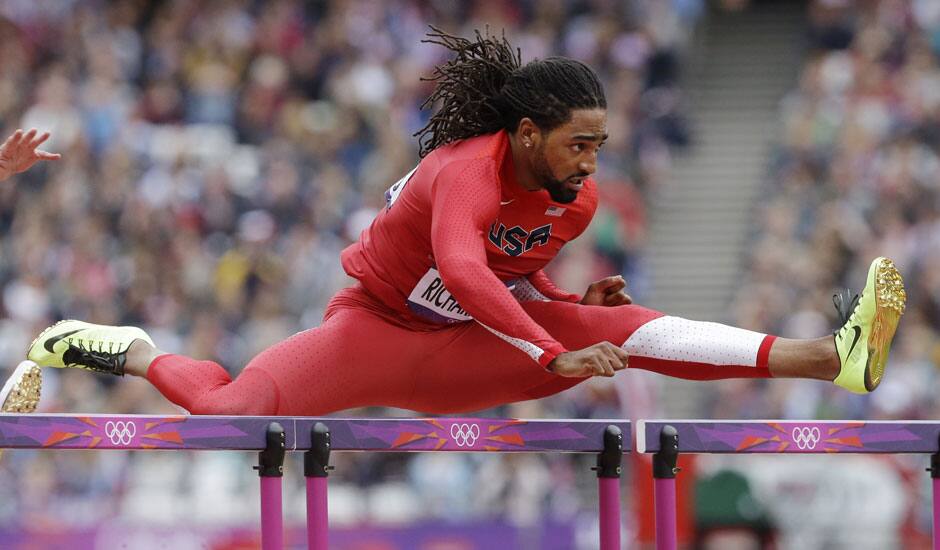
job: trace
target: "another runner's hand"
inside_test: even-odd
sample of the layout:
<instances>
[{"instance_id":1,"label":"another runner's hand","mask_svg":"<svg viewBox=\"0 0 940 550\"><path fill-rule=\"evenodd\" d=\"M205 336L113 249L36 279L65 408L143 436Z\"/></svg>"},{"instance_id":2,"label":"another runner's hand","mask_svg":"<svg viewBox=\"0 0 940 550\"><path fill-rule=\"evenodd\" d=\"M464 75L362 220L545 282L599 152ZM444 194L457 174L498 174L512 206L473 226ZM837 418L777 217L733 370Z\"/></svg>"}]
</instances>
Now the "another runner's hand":
<instances>
[{"instance_id":1,"label":"another runner's hand","mask_svg":"<svg viewBox=\"0 0 940 550\"><path fill-rule=\"evenodd\" d=\"M623 277L619 275L605 278L599 281L590 284L580 303L586 305L609 306L615 306L631 304L633 299L624 291L626 283Z\"/></svg>"},{"instance_id":2,"label":"another runner's hand","mask_svg":"<svg viewBox=\"0 0 940 550\"><path fill-rule=\"evenodd\" d=\"M559 354L548 365L549 369L556 374L566 377L577 377L600 376L612 377L618 371L625 369L628 365L629 355L620 347L605 341L580 350Z\"/></svg>"},{"instance_id":3,"label":"another runner's hand","mask_svg":"<svg viewBox=\"0 0 940 550\"><path fill-rule=\"evenodd\" d=\"M18 130L0 145L0 181L6 179L14 174L22 172L28 169L40 160L59 160L62 155L50 153L36 148L47 140L50 135L47 131L37 137L37 129L32 129L24 134L23 130Z\"/></svg>"}]
</instances>

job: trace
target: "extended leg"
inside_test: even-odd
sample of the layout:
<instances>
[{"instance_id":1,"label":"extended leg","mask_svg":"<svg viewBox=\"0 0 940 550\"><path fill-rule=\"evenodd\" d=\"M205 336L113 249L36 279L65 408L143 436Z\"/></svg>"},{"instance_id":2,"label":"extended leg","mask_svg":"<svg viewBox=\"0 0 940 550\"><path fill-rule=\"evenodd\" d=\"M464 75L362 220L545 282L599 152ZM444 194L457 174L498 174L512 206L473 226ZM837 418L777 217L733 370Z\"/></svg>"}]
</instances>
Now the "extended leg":
<instances>
[{"instance_id":1,"label":"extended leg","mask_svg":"<svg viewBox=\"0 0 940 550\"><path fill-rule=\"evenodd\" d=\"M901 277L890 260L877 257L870 266L865 286L860 295L844 307L838 305L843 324L836 335L807 340L784 339L713 323L686 320L632 306L613 308L589 307L558 303L532 302L524 305L533 318L570 349L579 349L604 340L620 345L631 354L630 366L658 372L676 377L698 380L744 377L791 377L830 380L851 391L861 393L872 391L881 380L890 347L906 298ZM532 396L548 395L564 384L559 383L538 389Z\"/></svg>"},{"instance_id":2,"label":"extended leg","mask_svg":"<svg viewBox=\"0 0 940 550\"><path fill-rule=\"evenodd\" d=\"M106 327L71 320L45 330L30 347L29 357L40 365L83 368L103 372L145 375L168 398L193 412L208 414L272 414L317 415L359 406L391 406L436 413L465 412L556 393L577 384L582 378L564 378L542 370L529 356L480 325L471 322L432 331L413 331L382 315L362 297L355 299L357 291L349 288L342 295L346 303L319 328L304 331L264 351L249 364L234 382L219 365L176 355L160 355L144 332L134 327ZM829 379L856 393L870 391L879 383L905 297L899 275L888 260L879 257L871 266L867 284L836 336L809 340L788 340L714 323L685 320L633 305L609 308L558 302L527 302L522 305L531 317L571 351L605 341L619 345L631 355L630 366L695 380L780 376Z\"/></svg>"},{"instance_id":3,"label":"extended leg","mask_svg":"<svg viewBox=\"0 0 940 550\"><path fill-rule=\"evenodd\" d=\"M148 380L170 400L196 414L255 414L320 415L350 408L371 405L407 407L413 386L413 375L409 366L418 363L414 355L422 346L409 340L419 334L389 324L368 311L343 309L319 327L301 332L263 351L248 364L233 382L218 364L178 355L161 355L156 357L145 372ZM128 356L128 372L135 372L157 353L142 345L140 350L132 348Z\"/></svg>"}]
</instances>

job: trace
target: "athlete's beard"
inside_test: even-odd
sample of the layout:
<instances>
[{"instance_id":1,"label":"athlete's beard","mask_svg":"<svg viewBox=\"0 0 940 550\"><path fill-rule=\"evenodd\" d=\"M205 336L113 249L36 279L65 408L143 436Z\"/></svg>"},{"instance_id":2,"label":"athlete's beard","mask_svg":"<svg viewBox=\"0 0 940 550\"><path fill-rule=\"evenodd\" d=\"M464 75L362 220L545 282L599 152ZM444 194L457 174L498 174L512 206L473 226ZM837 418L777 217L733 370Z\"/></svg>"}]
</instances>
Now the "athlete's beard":
<instances>
[{"instance_id":1,"label":"athlete's beard","mask_svg":"<svg viewBox=\"0 0 940 550\"><path fill-rule=\"evenodd\" d=\"M553 201L558 203L567 204L573 202L577 197L578 191L569 189L564 183L569 179L579 177L586 177L590 174L582 173L573 175L563 180L557 179L552 172L545 157L543 149L536 152L533 164L533 170L538 182L549 194Z\"/></svg>"}]
</instances>

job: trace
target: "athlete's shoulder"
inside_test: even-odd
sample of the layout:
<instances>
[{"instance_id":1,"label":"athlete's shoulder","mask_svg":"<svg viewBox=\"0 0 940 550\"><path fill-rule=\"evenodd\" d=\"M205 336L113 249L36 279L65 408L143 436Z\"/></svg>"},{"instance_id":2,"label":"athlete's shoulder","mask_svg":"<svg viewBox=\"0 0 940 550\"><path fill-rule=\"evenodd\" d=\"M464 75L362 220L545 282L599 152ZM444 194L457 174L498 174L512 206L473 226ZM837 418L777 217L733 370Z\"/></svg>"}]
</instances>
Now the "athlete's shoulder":
<instances>
[{"instance_id":1,"label":"athlete's shoulder","mask_svg":"<svg viewBox=\"0 0 940 550\"><path fill-rule=\"evenodd\" d=\"M442 166L452 162L469 161L492 161L497 163L501 162L508 148L508 139L504 130L492 134L488 134L472 137L447 144L437 148L427 156L426 160L430 159Z\"/></svg>"},{"instance_id":2,"label":"athlete's shoulder","mask_svg":"<svg viewBox=\"0 0 940 550\"><path fill-rule=\"evenodd\" d=\"M488 153L493 135L486 135L463 140L437 148L424 158L419 171L422 177L422 187L425 191L429 200L448 214L466 217L495 217L498 213L500 205L500 188L497 158Z\"/></svg>"},{"instance_id":3,"label":"athlete's shoulder","mask_svg":"<svg viewBox=\"0 0 940 550\"><path fill-rule=\"evenodd\" d=\"M481 190L491 187L495 190L499 189L498 174L501 158L499 134L488 134L459 141L437 148L422 161L423 172L433 180L435 185L442 183L446 185L463 183L478 186Z\"/></svg>"},{"instance_id":4,"label":"athlete's shoulder","mask_svg":"<svg viewBox=\"0 0 940 550\"><path fill-rule=\"evenodd\" d=\"M406 179L414 179L417 185L413 186L429 189L441 180L451 182L457 179L474 179L473 175L478 173L481 178L489 178L496 166L496 159L491 155L487 153L494 134L490 134L466 139L441 146L435 149L423 158L412 172L406 175Z\"/></svg>"}]
</instances>

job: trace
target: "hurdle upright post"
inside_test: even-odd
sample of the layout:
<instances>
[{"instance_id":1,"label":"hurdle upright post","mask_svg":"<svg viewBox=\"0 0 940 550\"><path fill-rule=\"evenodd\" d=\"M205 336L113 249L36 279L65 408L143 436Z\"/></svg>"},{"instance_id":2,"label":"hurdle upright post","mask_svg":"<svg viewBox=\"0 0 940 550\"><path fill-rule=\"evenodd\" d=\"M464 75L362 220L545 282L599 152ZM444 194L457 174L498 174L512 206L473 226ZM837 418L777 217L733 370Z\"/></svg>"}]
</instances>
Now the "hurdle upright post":
<instances>
[{"instance_id":1,"label":"hurdle upright post","mask_svg":"<svg viewBox=\"0 0 940 550\"><path fill-rule=\"evenodd\" d=\"M311 448L304 455L304 474L306 479L307 529L308 550L328 550L328 496L327 492L328 478L328 473L332 468L329 464L329 459L331 447L331 435L328 427L323 422L317 422L311 429Z\"/></svg>"},{"instance_id":2,"label":"hurdle upright post","mask_svg":"<svg viewBox=\"0 0 940 550\"><path fill-rule=\"evenodd\" d=\"M932 479L932 512L933 516L932 529L933 550L940 550L940 534L937 533L940 528L940 436L938 436L938 451L932 454L929 471Z\"/></svg>"},{"instance_id":3,"label":"hurdle upright post","mask_svg":"<svg viewBox=\"0 0 940 550\"><path fill-rule=\"evenodd\" d=\"M600 550L617 550L621 549L620 528L621 518L620 495L620 479L622 471L623 437L622 431L618 426L608 425L604 432L604 444L603 449L597 456L597 466L593 469L597 472L599 497Z\"/></svg>"},{"instance_id":4,"label":"hurdle upright post","mask_svg":"<svg viewBox=\"0 0 940 550\"><path fill-rule=\"evenodd\" d=\"M283 524L282 491L283 466L286 450L286 440L284 428L277 422L271 422L266 428L266 448L259 453L259 464L253 468L258 470L260 479L261 523L262 550L283 550Z\"/></svg>"},{"instance_id":5,"label":"hurdle upright post","mask_svg":"<svg viewBox=\"0 0 940 550\"><path fill-rule=\"evenodd\" d=\"M656 550L676 550L677 546L676 497L676 484L675 477L679 470L677 466L678 454L678 433L675 427L668 425L663 427L660 433L660 450L653 455L654 496L655 508L655 528Z\"/></svg>"}]
</instances>

